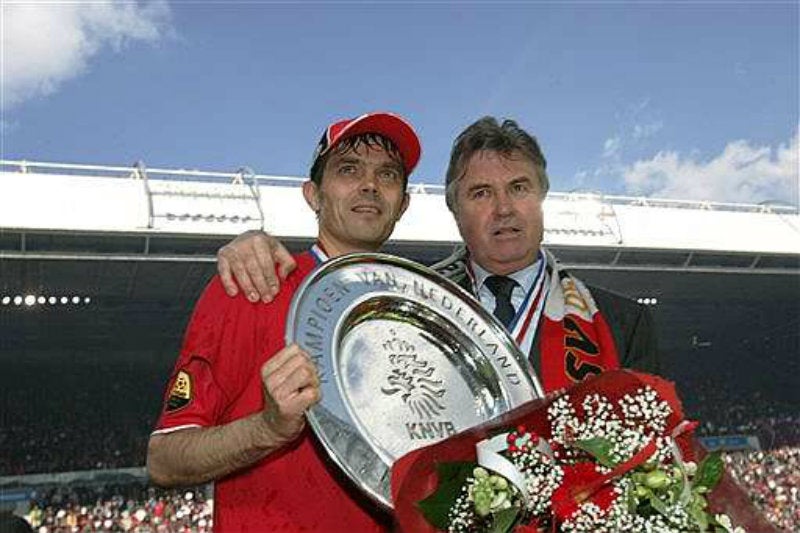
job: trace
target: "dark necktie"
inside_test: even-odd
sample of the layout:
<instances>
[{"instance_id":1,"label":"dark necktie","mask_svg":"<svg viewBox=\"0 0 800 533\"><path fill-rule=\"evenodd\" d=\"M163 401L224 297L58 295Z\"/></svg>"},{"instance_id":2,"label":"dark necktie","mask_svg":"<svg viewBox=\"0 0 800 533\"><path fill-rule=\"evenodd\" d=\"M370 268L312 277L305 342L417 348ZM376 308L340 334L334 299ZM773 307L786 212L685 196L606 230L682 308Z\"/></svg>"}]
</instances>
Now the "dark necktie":
<instances>
[{"instance_id":1,"label":"dark necktie","mask_svg":"<svg viewBox=\"0 0 800 533\"><path fill-rule=\"evenodd\" d=\"M490 276L485 280L485 284L494 295L496 302L493 314L508 328L515 315L515 310L511 302L511 295L513 290L518 283L511 278L504 276Z\"/></svg>"}]
</instances>

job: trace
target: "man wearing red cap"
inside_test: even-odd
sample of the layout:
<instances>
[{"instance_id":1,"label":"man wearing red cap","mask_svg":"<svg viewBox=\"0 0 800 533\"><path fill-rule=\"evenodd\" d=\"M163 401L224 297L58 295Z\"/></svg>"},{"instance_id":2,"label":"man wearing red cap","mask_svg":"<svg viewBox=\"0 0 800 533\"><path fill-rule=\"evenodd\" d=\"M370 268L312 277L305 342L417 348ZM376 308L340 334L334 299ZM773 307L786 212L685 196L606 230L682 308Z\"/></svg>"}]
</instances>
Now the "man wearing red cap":
<instances>
[{"instance_id":1,"label":"man wearing red cap","mask_svg":"<svg viewBox=\"0 0 800 533\"><path fill-rule=\"evenodd\" d=\"M296 268L285 278L284 289L269 305L255 305L242 296L228 298L218 275L211 280L196 306L164 398L164 408L149 443L147 462L149 475L157 485L174 486L215 482L214 530L218 532L268 531L273 532L365 532L385 530L385 518L377 514L336 471L312 440L303 412L320 400L319 377L308 355L296 345L284 345L285 321L294 291L319 262L350 252L377 252L408 205L407 181L420 156L420 144L412 127L401 117L387 113L372 113L350 120L340 121L326 128L313 157L309 180L303 184L303 196L318 218L318 240L311 250L293 257Z\"/></svg>"}]
</instances>

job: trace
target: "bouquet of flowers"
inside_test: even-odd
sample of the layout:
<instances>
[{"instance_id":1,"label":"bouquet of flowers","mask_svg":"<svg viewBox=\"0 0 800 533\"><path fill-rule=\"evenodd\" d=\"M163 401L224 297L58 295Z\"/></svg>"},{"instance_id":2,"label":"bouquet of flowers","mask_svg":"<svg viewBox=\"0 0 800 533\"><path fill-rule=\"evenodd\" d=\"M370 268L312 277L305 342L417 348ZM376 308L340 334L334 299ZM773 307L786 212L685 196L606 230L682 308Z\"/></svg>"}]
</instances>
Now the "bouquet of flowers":
<instances>
[{"instance_id":1,"label":"bouquet of flowers","mask_svg":"<svg viewBox=\"0 0 800 533\"><path fill-rule=\"evenodd\" d=\"M656 377L627 371L615 371L587 380L553 396L527 404L487 424L403 456L392 469L392 491L399 528L409 533L444 531L452 532L533 533L695 532L744 533L744 528L735 527L727 514L710 510L708 497L723 477L723 464L718 454L710 454L698 461L691 435L696 424L685 420L672 384Z\"/></svg>"}]
</instances>

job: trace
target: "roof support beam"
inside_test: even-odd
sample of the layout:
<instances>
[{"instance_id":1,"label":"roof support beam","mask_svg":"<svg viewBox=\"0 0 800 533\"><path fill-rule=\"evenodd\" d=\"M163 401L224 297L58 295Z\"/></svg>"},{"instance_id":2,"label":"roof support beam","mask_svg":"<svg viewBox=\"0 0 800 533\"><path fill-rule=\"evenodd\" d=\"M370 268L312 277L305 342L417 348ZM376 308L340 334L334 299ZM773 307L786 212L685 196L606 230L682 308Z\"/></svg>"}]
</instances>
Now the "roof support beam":
<instances>
[{"instance_id":1,"label":"roof support beam","mask_svg":"<svg viewBox=\"0 0 800 533\"><path fill-rule=\"evenodd\" d=\"M150 262L176 263L215 263L218 258L214 255L156 255L126 254L60 253L45 253L0 251L0 261L5 259L71 261ZM637 265L633 265L597 263L563 263L565 267L574 270L630 271L631 272L685 272L718 274L789 275L800 276L800 270L789 268L716 267L712 266Z\"/></svg>"}]
</instances>

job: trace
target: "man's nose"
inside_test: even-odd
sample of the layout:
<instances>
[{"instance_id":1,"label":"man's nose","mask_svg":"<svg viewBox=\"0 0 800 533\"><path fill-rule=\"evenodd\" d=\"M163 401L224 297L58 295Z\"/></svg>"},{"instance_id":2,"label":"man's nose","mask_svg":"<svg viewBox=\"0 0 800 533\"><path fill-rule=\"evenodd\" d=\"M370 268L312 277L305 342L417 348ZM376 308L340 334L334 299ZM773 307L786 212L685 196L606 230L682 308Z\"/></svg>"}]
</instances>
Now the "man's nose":
<instances>
[{"instance_id":1,"label":"man's nose","mask_svg":"<svg viewBox=\"0 0 800 533\"><path fill-rule=\"evenodd\" d=\"M513 212L513 204L511 196L505 192L500 192L495 195L495 213L499 216L507 216Z\"/></svg>"},{"instance_id":2,"label":"man's nose","mask_svg":"<svg viewBox=\"0 0 800 533\"><path fill-rule=\"evenodd\" d=\"M375 192L378 190L377 183L377 176L372 172L366 171L363 176L360 185L362 192Z\"/></svg>"}]
</instances>

